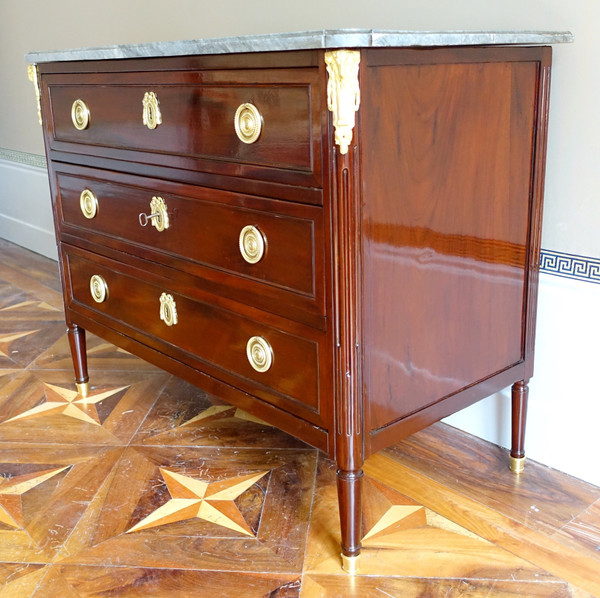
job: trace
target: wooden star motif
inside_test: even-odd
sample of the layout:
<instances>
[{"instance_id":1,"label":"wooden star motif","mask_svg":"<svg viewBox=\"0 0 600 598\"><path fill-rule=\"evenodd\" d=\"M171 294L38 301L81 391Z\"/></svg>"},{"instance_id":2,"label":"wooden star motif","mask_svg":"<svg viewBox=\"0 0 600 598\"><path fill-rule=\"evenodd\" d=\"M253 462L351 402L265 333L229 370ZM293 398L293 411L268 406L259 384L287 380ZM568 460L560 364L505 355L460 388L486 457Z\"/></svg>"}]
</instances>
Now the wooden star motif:
<instances>
[{"instance_id":1,"label":"wooden star motif","mask_svg":"<svg viewBox=\"0 0 600 598\"><path fill-rule=\"evenodd\" d=\"M366 532L362 540L367 545L375 545L383 537L401 530L427 525L425 508L420 505L371 478L366 478L364 482L363 503L364 510L363 515L364 528Z\"/></svg>"},{"instance_id":2,"label":"wooden star motif","mask_svg":"<svg viewBox=\"0 0 600 598\"><path fill-rule=\"evenodd\" d=\"M254 533L233 501L269 472L267 471L256 474L243 475L211 482L204 481L177 473L164 468L159 469L171 496L171 499L135 525L125 533L129 533L189 519L198 518L252 537Z\"/></svg>"},{"instance_id":3,"label":"wooden star motif","mask_svg":"<svg viewBox=\"0 0 600 598\"><path fill-rule=\"evenodd\" d=\"M62 467L54 468L4 479L0 478L0 522L10 527L17 528L24 528L22 499L23 495L32 489L69 468L70 465Z\"/></svg>"},{"instance_id":4,"label":"wooden star motif","mask_svg":"<svg viewBox=\"0 0 600 598\"><path fill-rule=\"evenodd\" d=\"M125 386L93 395L83 397L76 391L48 384L44 384L45 388L46 401L24 412L5 421L6 423L39 415L55 412L89 423L100 426L101 422L95 405L102 401L126 388Z\"/></svg>"},{"instance_id":5,"label":"wooden star motif","mask_svg":"<svg viewBox=\"0 0 600 598\"><path fill-rule=\"evenodd\" d=\"M1 335L0 336L0 356L9 357L8 353L10 344L14 341L35 333L39 330L32 330L30 331Z\"/></svg>"},{"instance_id":6,"label":"wooden star motif","mask_svg":"<svg viewBox=\"0 0 600 598\"><path fill-rule=\"evenodd\" d=\"M265 426L272 427L271 425L261 419L254 416L240 409L226 405L213 405L182 424L181 427L190 425L203 420L207 421L209 420L228 417L234 417L243 420L256 423Z\"/></svg>"}]
</instances>

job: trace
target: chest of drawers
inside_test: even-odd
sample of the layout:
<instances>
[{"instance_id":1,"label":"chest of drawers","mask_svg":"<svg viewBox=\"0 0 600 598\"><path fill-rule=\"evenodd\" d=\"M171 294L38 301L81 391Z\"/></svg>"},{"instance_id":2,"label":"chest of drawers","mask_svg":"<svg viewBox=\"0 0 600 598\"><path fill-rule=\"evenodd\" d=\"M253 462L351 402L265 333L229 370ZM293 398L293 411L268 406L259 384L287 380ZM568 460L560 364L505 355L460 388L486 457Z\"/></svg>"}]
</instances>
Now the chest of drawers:
<instances>
[{"instance_id":1,"label":"chest of drawers","mask_svg":"<svg viewBox=\"0 0 600 598\"><path fill-rule=\"evenodd\" d=\"M360 550L362 462L368 455L508 385L513 385L513 470L522 470L527 384L532 372L551 48L538 46L374 47L371 42L276 51L189 51L183 55L103 60L31 56L36 62L70 343L79 391L87 393L85 330L91 331L320 448L337 461L344 567L354 571Z\"/></svg>"}]
</instances>

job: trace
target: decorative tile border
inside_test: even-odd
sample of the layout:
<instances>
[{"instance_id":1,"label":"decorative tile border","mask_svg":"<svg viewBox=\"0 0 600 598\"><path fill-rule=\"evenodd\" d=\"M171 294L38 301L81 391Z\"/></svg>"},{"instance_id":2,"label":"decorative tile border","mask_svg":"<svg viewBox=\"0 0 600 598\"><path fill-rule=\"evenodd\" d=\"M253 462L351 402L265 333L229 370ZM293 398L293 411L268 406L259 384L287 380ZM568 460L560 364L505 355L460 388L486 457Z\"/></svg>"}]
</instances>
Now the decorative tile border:
<instances>
[{"instance_id":1,"label":"decorative tile border","mask_svg":"<svg viewBox=\"0 0 600 598\"><path fill-rule=\"evenodd\" d=\"M540 271L552 275L600 284L600 259L575 255L542 249L541 256Z\"/></svg>"},{"instance_id":2,"label":"decorative tile border","mask_svg":"<svg viewBox=\"0 0 600 598\"><path fill-rule=\"evenodd\" d=\"M0 147L0 159L19 163L41 168L46 169L46 158L42 155L29 153Z\"/></svg>"}]
</instances>

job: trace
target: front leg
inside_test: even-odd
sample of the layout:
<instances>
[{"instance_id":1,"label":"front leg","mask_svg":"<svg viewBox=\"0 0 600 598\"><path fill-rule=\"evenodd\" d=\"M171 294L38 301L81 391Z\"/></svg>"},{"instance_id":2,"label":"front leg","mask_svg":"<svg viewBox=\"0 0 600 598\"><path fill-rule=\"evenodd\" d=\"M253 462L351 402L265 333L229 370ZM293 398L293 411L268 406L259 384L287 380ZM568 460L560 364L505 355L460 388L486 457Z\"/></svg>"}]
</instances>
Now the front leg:
<instances>
[{"instance_id":1,"label":"front leg","mask_svg":"<svg viewBox=\"0 0 600 598\"><path fill-rule=\"evenodd\" d=\"M79 393L83 398L87 397L89 393L89 381L87 361L86 343L85 330L76 325L69 325L67 332L75 373L76 386Z\"/></svg>"},{"instance_id":2,"label":"front leg","mask_svg":"<svg viewBox=\"0 0 600 598\"><path fill-rule=\"evenodd\" d=\"M337 484L341 530L342 566L347 573L354 574L358 572L358 564L361 550L362 528L362 489L363 473L362 469L355 471L345 471L337 469Z\"/></svg>"},{"instance_id":3,"label":"front leg","mask_svg":"<svg viewBox=\"0 0 600 598\"><path fill-rule=\"evenodd\" d=\"M512 385L512 438L510 456L510 468L513 473L518 474L524 472L525 457L524 444L529 387L527 381L523 380Z\"/></svg>"}]
</instances>

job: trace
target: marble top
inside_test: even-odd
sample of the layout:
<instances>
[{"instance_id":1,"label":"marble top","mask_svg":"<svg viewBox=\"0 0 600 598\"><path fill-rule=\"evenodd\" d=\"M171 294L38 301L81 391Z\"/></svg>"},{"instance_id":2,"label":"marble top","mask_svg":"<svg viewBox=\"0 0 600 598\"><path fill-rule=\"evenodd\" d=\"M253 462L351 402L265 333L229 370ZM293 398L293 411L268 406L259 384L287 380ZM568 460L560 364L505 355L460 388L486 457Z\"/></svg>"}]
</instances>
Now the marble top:
<instances>
[{"instance_id":1,"label":"marble top","mask_svg":"<svg viewBox=\"0 0 600 598\"><path fill-rule=\"evenodd\" d=\"M33 52L26 55L26 60L31 63L62 61L115 59L191 55L314 49L389 47L417 47L483 45L524 45L564 43L574 41L571 32L525 31L414 31L359 29L341 29L239 36L190 40L117 45L93 48L71 49L43 52Z\"/></svg>"}]
</instances>

